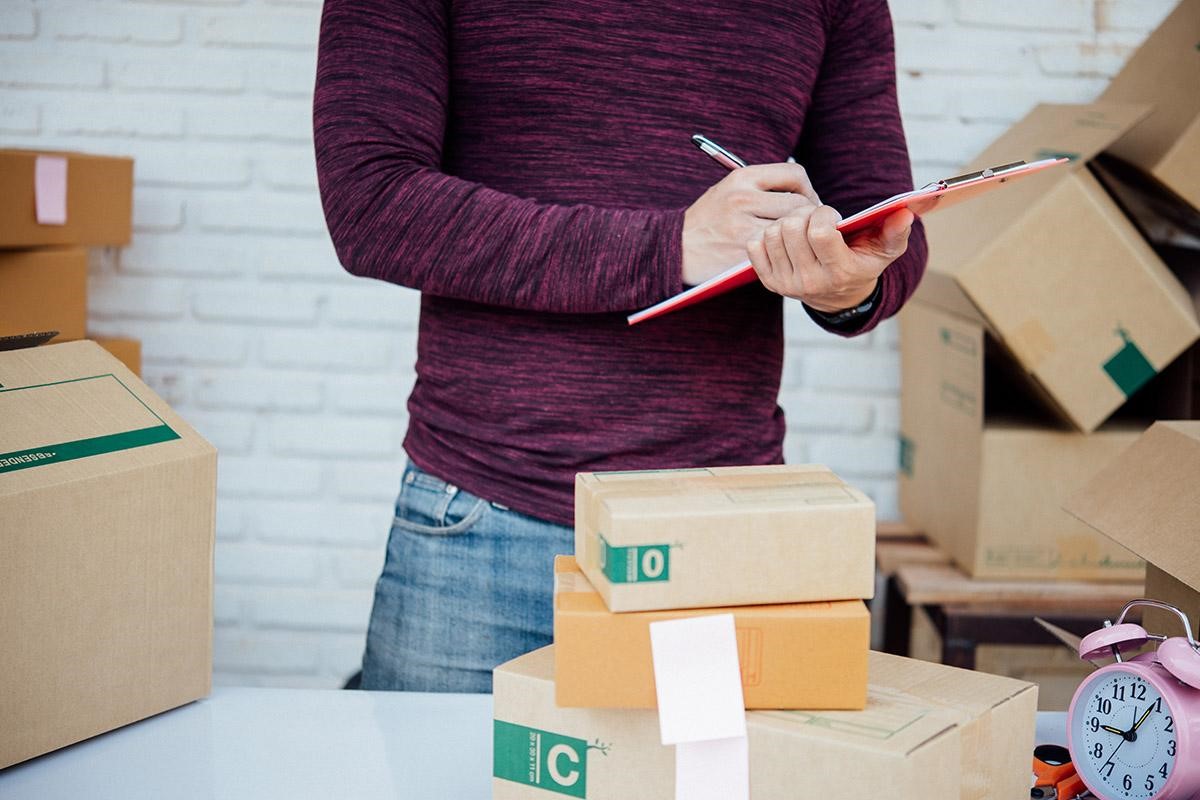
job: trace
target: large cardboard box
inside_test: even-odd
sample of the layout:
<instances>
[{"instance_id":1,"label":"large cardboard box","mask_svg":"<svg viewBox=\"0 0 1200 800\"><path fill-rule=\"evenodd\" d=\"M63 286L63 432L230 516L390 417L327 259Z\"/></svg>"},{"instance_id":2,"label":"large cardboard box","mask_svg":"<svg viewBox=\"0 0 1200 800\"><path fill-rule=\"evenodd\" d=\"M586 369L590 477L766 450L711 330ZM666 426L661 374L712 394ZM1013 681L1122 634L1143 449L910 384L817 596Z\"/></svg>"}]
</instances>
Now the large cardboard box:
<instances>
[{"instance_id":1,"label":"large cardboard box","mask_svg":"<svg viewBox=\"0 0 1200 800\"><path fill-rule=\"evenodd\" d=\"M87 319L87 253L82 248L48 248L38 250L0 252L0 337L47 331L59 331L59 340L79 339L85 335Z\"/></svg>"},{"instance_id":2,"label":"large cardboard box","mask_svg":"<svg viewBox=\"0 0 1200 800\"><path fill-rule=\"evenodd\" d=\"M1161 421L1154 424L1135 444L1108 462L1096 476L1066 501L1066 510L1148 561L1152 568L1147 571L1146 596L1172 603L1189 615L1193 624L1200 623L1200 421ZM1154 633L1181 634L1179 620L1151 610L1144 615Z\"/></svg>"},{"instance_id":3,"label":"large cardboard box","mask_svg":"<svg viewBox=\"0 0 1200 800\"><path fill-rule=\"evenodd\" d=\"M1051 419L1016 413L995 413L1001 388L1020 380L994 371L990 376L995 392L984 392L990 340L980 316L960 316L914 301L901 312L901 428L899 489L901 509L907 521L924 531L968 573L979 578L1141 581L1144 567L1140 559L1063 511L1062 502L1105 464L1135 440L1141 428L1120 426L1086 435L1054 426ZM1003 363L1003 352L995 352L991 363Z\"/></svg>"},{"instance_id":4,"label":"large cardboard box","mask_svg":"<svg viewBox=\"0 0 1200 800\"><path fill-rule=\"evenodd\" d=\"M757 800L834 797L856 800L944 798L1010 800L1027 792L1035 726L1036 688L1024 682L871 652L867 709L860 711L753 711L747 713L751 797ZM561 795L592 800L670 800L674 798L675 748L662 745L655 710L576 709L558 707L555 702L553 646L529 653L496 669L494 676L494 800L537 800Z\"/></svg>"},{"instance_id":5,"label":"large cardboard box","mask_svg":"<svg viewBox=\"0 0 1200 800\"><path fill-rule=\"evenodd\" d=\"M116 359L92 342L82 341L0 353L0 610L0 768L200 698L209 692L211 671L212 581L216 451Z\"/></svg>"},{"instance_id":6,"label":"large cardboard box","mask_svg":"<svg viewBox=\"0 0 1200 800\"><path fill-rule=\"evenodd\" d=\"M1110 153L1137 166L1196 208L1200 210L1200 90L1200 0L1183 0L1130 59L1099 99L1104 102L1153 103L1153 111L1146 120L1124 135L1109 148Z\"/></svg>"},{"instance_id":7,"label":"large cardboard box","mask_svg":"<svg viewBox=\"0 0 1200 800\"><path fill-rule=\"evenodd\" d=\"M870 618L863 601L750 606L719 609L611 613L570 556L559 556L555 562L554 633L558 705L576 707L655 708L657 704L649 630L650 622L716 613L730 613L734 616L745 708L792 709L862 709L866 700Z\"/></svg>"},{"instance_id":8,"label":"large cardboard box","mask_svg":"<svg viewBox=\"0 0 1200 800\"><path fill-rule=\"evenodd\" d=\"M1150 111L1145 105L1040 105L991 145L969 168L1058 155L1070 155L1072 162L1008 188L927 217L925 225L931 242L930 261L918 297L923 302L963 316L978 316L1064 419L1082 432L1091 432L1200 336L1200 326L1187 293L1088 169L1089 161L1128 132Z\"/></svg>"},{"instance_id":9,"label":"large cardboard box","mask_svg":"<svg viewBox=\"0 0 1200 800\"><path fill-rule=\"evenodd\" d=\"M124 245L130 242L132 223L133 162L131 158L94 155L70 152L0 149L0 249L53 245ZM36 166L39 157L62 158L66 160L66 224L40 224L36 212Z\"/></svg>"},{"instance_id":10,"label":"large cardboard box","mask_svg":"<svg viewBox=\"0 0 1200 800\"><path fill-rule=\"evenodd\" d=\"M807 464L578 474L576 481L575 553L580 567L612 612L870 598L874 594L874 503L825 467Z\"/></svg>"}]
</instances>

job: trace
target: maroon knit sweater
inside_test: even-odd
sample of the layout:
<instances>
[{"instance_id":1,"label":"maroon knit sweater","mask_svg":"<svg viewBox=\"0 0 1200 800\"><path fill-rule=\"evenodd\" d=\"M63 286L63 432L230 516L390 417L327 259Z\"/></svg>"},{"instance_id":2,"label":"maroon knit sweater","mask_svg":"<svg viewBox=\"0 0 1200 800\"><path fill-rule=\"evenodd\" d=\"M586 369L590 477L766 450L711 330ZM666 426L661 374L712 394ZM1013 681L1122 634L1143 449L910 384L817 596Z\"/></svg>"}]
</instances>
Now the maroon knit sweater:
<instances>
[{"instance_id":1,"label":"maroon knit sweater","mask_svg":"<svg viewBox=\"0 0 1200 800\"><path fill-rule=\"evenodd\" d=\"M683 210L726 173L689 143L691 133L706 133L752 163L798 159L824 201L847 215L911 186L910 167L897 108L891 21L883 0L328 0L322 20L314 115L316 152L324 208L337 254L348 271L421 290L417 372L405 449L419 466L477 495L543 519L571 525L575 472L781 462L785 422L777 401L783 354L782 299L757 284L630 329L623 315L680 291ZM896 312L916 287L925 262L925 241L918 224L905 254L882 275L882 302L858 333Z\"/></svg>"}]
</instances>

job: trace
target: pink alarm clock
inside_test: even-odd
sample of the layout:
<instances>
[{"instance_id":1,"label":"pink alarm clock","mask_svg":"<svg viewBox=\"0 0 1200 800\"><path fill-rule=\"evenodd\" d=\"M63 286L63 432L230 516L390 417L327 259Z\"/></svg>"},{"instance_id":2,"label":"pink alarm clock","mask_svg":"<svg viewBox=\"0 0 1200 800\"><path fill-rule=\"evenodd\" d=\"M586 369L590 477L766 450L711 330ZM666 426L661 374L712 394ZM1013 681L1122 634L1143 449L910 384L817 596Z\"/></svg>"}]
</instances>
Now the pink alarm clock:
<instances>
[{"instance_id":1,"label":"pink alarm clock","mask_svg":"<svg viewBox=\"0 0 1200 800\"><path fill-rule=\"evenodd\" d=\"M1194 639L1188 619L1178 608L1158 601L1141 599L1126 604L1117 620L1081 639L1078 655L1086 661L1113 656L1117 662L1098 669L1081 684L1073 698L1067 716L1069 748L1073 764L1086 787L1100 800L1191 800L1200 796L1200 644ZM1185 637L1168 637L1150 634L1139 624L1124 622L1129 611L1137 606L1157 607L1177 615L1184 625ZM1124 660L1123 654L1142 648L1149 640L1159 642L1155 650Z\"/></svg>"}]
</instances>

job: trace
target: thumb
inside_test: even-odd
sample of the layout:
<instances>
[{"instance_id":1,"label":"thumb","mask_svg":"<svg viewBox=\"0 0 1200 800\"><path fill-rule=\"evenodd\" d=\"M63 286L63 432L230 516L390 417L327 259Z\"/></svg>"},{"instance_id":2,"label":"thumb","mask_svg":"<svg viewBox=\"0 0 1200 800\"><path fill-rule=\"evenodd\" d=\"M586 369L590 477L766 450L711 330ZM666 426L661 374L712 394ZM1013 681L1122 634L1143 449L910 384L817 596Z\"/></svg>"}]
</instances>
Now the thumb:
<instances>
[{"instance_id":1,"label":"thumb","mask_svg":"<svg viewBox=\"0 0 1200 800\"><path fill-rule=\"evenodd\" d=\"M913 213L907 209L902 209L887 217L884 221L879 233L878 242L880 249L887 255L894 259L898 257L906 251L908 240L915 217Z\"/></svg>"}]
</instances>

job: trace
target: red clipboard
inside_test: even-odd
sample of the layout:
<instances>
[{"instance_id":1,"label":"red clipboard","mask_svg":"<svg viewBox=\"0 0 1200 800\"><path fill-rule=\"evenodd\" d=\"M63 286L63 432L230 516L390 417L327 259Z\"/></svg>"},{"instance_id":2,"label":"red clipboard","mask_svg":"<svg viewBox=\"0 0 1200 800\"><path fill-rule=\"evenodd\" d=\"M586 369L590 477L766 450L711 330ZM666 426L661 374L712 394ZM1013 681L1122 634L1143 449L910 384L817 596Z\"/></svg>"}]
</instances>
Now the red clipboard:
<instances>
[{"instance_id":1,"label":"red clipboard","mask_svg":"<svg viewBox=\"0 0 1200 800\"><path fill-rule=\"evenodd\" d=\"M1008 183L1068 161L1064 158L1052 158L1029 163L1022 161L937 181L914 190L896 195L842 220L836 228L844 235L848 236L876 228L892 213L906 208L918 216L968 200ZM756 281L757 276L750 262L745 261L696 286L627 317L628 324L633 325L700 302Z\"/></svg>"}]
</instances>

